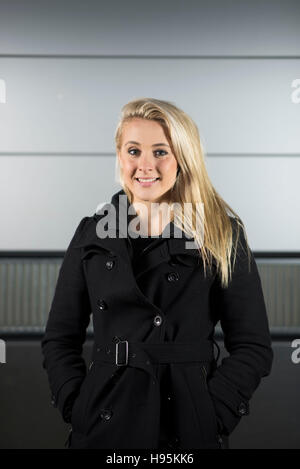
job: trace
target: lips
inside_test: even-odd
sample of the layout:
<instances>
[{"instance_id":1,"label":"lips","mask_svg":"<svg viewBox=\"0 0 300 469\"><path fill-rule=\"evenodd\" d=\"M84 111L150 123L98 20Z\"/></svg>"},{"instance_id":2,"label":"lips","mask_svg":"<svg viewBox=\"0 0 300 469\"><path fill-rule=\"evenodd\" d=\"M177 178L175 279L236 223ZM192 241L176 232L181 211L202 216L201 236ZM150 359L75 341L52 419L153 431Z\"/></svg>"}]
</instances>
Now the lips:
<instances>
[{"instance_id":1,"label":"lips","mask_svg":"<svg viewBox=\"0 0 300 469\"><path fill-rule=\"evenodd\" d=\"M139 185L140 184L143 187L147 187L151 186L157 182L161 178L135 178L135 179Z\"/></svg>"},{"instance_id":2,"label":"lips","mask_svg":"<svg viewBox=\"0 0 300 469\"><path fill-rule=\"evenodd\" d=\"M134 178L140 182L152 182L158 179L161 179L159 178L144 178L140 177L142 178Z\"/></svg>"}]
</instances>

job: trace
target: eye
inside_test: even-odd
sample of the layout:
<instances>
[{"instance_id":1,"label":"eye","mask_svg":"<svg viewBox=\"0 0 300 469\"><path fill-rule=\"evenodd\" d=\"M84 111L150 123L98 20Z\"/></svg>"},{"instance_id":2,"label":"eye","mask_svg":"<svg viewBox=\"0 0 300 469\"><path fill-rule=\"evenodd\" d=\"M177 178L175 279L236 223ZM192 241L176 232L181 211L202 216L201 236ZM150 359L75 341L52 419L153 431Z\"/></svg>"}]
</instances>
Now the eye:
<instances>
[{"instance_id":1,"label":"eye","mask_svg":"<svg viewBox=\"0 0 300 469\"><path fill-rule=\"evenodd\" d=\"M136 154L134 153L134 154L130 152L138 152L139 152L139 150L134 148L132 148L128 150L128 153L132 156L136 156ZM166 151L162 150L155 150L154 154L155 153L161 153L161 152L165 154L163 155L160 154L159 156L164 156L168 153Z\"/></svg>"},{"instance_id":2,"label":"eye","mask_svg":"<svg viewBox=\"0 0 300 469\"><path fill-rule=\"evenodd\" d=\"M166 156L167 152L163 150L158 150L155 152L161 152L165 154ZM159 156L163 156L165 155L161 155Z\"/></svg>"},{"instance_id":3,"label":"eye","mask_svg":"<svg viewBox=\"0 0 300 469\"><path fill-rule=\"evenodd\" d=\"M131 156L135 156L135 154L130 153L133 152L138 151L139 150L133 149L129 149L128 152Z\"/></svg>"}]
</instances>

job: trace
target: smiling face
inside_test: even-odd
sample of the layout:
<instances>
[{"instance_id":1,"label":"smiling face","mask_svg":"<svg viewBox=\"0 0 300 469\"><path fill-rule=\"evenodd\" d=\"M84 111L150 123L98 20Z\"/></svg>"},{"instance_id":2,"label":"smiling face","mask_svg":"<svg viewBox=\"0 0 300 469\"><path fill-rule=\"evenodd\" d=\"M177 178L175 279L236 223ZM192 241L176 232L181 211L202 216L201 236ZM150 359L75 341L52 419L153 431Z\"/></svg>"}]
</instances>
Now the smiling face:
<instances>
[{"instance_id":1,"label":"smiling face","mask_svg":"<svg viewBox=\"0 0 300 469\"><path fill-rule=\"evenodd\" d=\"M121 148L118 156L123 173L124 182L132 193L134 198L133 203L138 202L142 202L146 203L168 201L168 193L174 184L176 179L176 174L178 165L175 157L170 147L167 139L161 126L158 122L144 119L135 118L123 125Z\"/></svg>"}]
</instances>

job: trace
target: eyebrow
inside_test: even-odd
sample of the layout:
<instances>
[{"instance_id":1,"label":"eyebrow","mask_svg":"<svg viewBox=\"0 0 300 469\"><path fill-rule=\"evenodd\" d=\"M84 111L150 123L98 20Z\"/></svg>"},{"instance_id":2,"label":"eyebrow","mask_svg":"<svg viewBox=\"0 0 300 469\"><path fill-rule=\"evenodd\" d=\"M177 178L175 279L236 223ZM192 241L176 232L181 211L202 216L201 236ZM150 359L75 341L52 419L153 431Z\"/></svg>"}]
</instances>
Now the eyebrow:
<instances>
[{"instance_id":1,"label":"eyebrow","mask_svg":"<svg viewBox=\"0 0 300 469\"><path fill-rule=\"evenodd\" d=\"M164 143L156 143L158 144L153 144L152 147L162 146L166 146L168 147L170 146ZM135 141L129 141L124 145L133 144L140 145L140 143Z\"/></svg>"}]
</instances>

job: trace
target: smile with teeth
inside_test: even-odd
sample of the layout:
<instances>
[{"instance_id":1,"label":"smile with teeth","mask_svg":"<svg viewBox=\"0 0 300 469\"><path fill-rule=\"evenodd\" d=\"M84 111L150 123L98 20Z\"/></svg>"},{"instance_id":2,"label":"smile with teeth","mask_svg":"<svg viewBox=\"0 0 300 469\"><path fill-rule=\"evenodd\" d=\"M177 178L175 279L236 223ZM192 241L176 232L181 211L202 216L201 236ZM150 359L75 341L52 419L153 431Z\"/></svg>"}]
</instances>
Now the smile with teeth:
<instances>
[{"instance_id":1,"label":"smile with teeth","mask_svg":"<svg viewBox=\"0 0 300 469\"><path fill-rule=\"evenodd\" d=\"M140 182L145 182L145 183L149 182L153 182L159 179L160 178L150 178L152 179L146 178L147 179L141 178L135 178Z\"/></svg>"}]
</instances>

